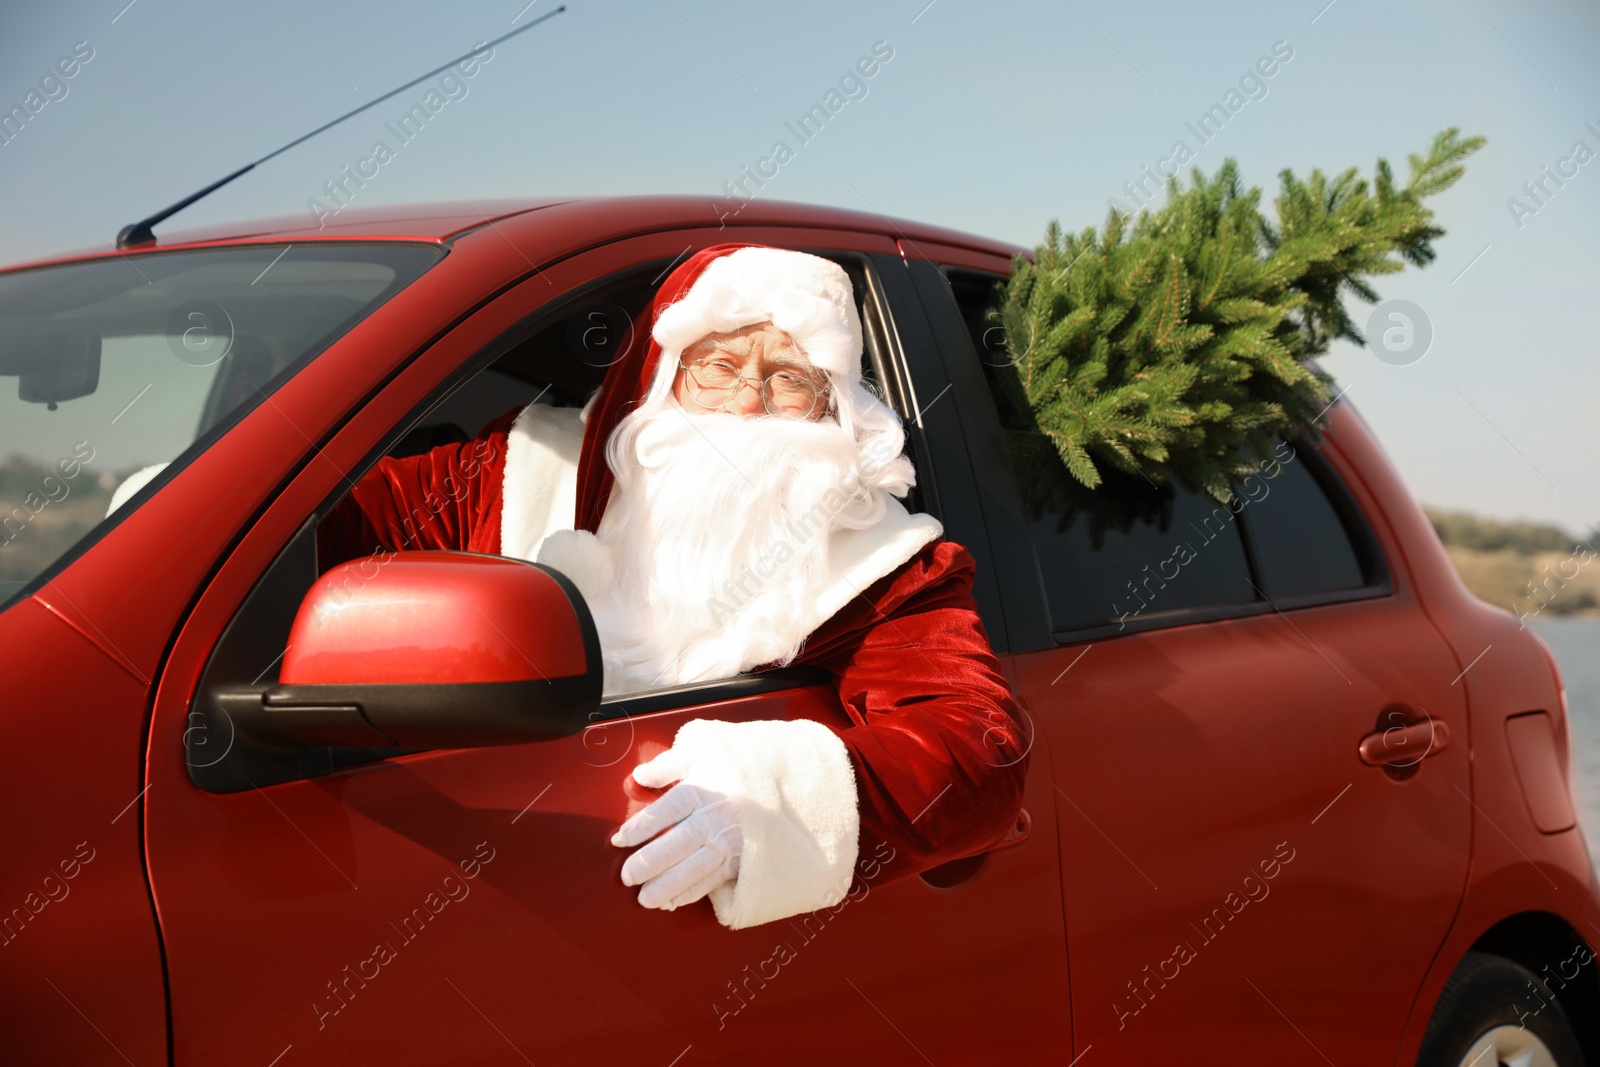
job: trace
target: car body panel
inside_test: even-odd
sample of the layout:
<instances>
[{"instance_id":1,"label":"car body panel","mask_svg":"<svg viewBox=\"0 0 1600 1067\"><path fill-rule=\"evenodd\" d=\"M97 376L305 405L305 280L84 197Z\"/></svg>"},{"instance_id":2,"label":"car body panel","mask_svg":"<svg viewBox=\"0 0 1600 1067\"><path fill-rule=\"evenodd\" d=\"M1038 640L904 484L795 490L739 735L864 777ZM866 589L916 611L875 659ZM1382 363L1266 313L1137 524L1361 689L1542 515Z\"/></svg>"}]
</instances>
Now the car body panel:
<instances>
[{"instance_id":1,"label":"car body panel","mask_svg":"<svg viewBox=\"0 0 1600 1067\"><path fill-rule=\"evenodd\" d=\"M1473 754L1471 796L1460 800L1472 808L1472 875L1449 935L1423 982L1395 1063L1413 1062L1433 1006L1457 963L1491 927L1514 915L1537 912L1556 916L1591 946L1600 942L1593 869L1579 826L1553 834L1541 833L1532 821L1505 738L1504 721L1527 711L1546 711L1554 721L1563 765L1548 770L1564 779L1569 775L1569 733L1553 663L1542 641L1509 613L1481 602L1470 594L1451 565L1420 506L1406 488L1375 437L1369 432L1340 440L1350 483L1374 498L1369 514L1383 525L1416 584L1424 610L1451 646L1458 664L1456 687L1465 688L1469 711L1469 737Z\"/></svg>"},{"instance_id":2,"label":"car body panel","mask_svg":"<svg viewBox=\"0 0 1600 1067\"><path fill-rule=\"evenodd\" d=\"M1466 779L1464 747L1429 758L1413 782L1396 783L1355 759L1355 748L1385 705L1425 706L1435 718L1460 723L1465 709L1433 699L1438 690L1389 661L1385 653L1403 652L1410 664L1442 669L1450 662L1435 633L1398 627L1382 605L1370 601L1297 612L1292 626L1275 614L1201 624L1027 655L1018 675L1040 727L1066 758L1059 801L1064 865L1097 875L1067 881L1067 903L1080 1048L1092 1043L1116 1063L1164 1062L1190 1048L1243 1040L1269 1058L1294 1061L1310 1042L1336 1061L1365 1062L1394 1047L1406 1019L1414 975L1426 968L1449 924L1467 872L1469 817L1451 786Z\"/></svg>"},{"instance_id":3,"label":"car body panel","mask_svg":"<svg viewBox=\"0 0 1600 1067\"><path fill-rule=\"evenodd\" d=\"M161 949L142 858L141 756L147 725L148 678L140 680L124 660L89 640L105 617L80 613L68 603L60 615L36 598L22 600L0 616L0 648L5 648L5 714L0 717L0 746L12 756L0 781L0 797L7 812L6 857L0 876L0 1057L11 1063L95 1063L128 1057L139 1063L165 1062L167 1032Z\"/></svg>"}]
</instances>

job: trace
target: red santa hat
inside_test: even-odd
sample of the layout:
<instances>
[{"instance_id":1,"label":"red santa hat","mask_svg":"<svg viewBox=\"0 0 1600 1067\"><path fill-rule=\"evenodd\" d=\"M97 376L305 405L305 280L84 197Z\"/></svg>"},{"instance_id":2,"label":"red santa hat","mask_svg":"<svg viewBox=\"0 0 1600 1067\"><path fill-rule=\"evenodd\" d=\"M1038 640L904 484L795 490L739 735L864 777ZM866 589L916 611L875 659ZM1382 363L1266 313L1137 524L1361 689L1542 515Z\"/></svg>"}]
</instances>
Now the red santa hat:
<instances>
[{"instance_id":1,"label":"red santa hat","mask_svg":"<svg viewBox=\"0 0 1600 1067\"><path fill-rule=\"evenodd\" d=\"M857 382L861 376L862 331L850 280L839 264L812 254L750 243L730 243L704 248L673 270L634 326L634 343L610 368L586 423L577 477L576 528L597 531L614 483L605 459L605 444L624 415L650 395L669 389L681 352L701 338L766 320L787 333L812 364L825 372L836 386Z\"/></svg>"}]
</instances>

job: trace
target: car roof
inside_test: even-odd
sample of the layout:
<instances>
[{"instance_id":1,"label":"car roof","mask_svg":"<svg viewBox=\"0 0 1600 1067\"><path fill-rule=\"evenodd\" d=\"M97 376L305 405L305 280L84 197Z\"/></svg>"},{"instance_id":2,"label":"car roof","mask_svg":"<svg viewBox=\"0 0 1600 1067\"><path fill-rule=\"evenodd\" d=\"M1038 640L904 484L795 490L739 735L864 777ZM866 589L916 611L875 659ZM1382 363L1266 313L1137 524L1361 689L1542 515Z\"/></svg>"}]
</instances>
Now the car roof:
<instances>
[{"instance_id":1,"label":"car roof","mask_svg":"<svg viewBox=\"0 0 1600 1067\"><path fill-rule=\"evenodd\" d=\"M309 214L281 216L158 233L155 242L124 250L102 245L3 267L3 271L161 250L252 243L370 240L410 240L444 244L472 230L530 212L550 212L564 216L562 222L591 224L597 239L604 240L642 232L702 226L721 219L718 203L699 196L665 195L657 196L558 198L516 198L386 205L342 210L319 226ZM962 247L1003 256L1032 255L1031 249L986 237L871 212L781 201L755 200L737 207L737 227L769 225L872 232L914 244L919 241ZM732 215L732 200L724 214Z\"/></svg>"}]
</instances>

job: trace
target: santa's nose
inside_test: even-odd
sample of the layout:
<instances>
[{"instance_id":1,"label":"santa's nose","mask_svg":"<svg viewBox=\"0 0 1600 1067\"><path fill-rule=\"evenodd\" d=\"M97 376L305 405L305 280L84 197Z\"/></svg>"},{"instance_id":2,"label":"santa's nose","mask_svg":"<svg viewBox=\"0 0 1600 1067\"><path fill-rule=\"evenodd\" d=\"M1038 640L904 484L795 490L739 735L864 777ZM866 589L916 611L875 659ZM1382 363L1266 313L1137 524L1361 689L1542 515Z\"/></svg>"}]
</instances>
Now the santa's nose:
<instances>
[{"instance_id":1,"label":"santa's nose","mask_svg":"<svg viewBox=\"0 0 1600 1067\"><path fill-rule=\"evenodd\" d=\"M758 382L743 379L738 383L738 387L726 410L747 417L764 414L765 409L761 395L761 388Z\"/></svg>"}]
</instances>

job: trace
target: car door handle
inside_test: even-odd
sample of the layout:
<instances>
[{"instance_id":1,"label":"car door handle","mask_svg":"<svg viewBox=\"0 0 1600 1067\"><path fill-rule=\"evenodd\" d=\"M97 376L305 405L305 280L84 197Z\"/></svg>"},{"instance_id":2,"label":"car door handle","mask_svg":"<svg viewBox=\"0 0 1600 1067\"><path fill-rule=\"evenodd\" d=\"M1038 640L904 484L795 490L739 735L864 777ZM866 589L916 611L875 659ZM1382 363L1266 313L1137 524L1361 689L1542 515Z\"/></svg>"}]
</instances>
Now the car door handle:
<instances>
[{"instance_id":1,"label":"car door handle","mask_svg":"<svg viewBox=\"0 0 1600 1067\"><path fill-rule=\"evenodd\" d=\"M1440 720L1425 718L1418 721L1375 731L1362 739L1357 750L1361 762L1369 766L1400 767L1411 766L1442 751L1448 746L1450 735L1448 725Z\"/></svg>"}]
</instances>

